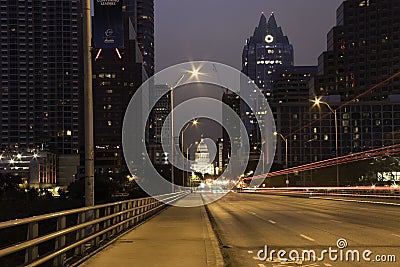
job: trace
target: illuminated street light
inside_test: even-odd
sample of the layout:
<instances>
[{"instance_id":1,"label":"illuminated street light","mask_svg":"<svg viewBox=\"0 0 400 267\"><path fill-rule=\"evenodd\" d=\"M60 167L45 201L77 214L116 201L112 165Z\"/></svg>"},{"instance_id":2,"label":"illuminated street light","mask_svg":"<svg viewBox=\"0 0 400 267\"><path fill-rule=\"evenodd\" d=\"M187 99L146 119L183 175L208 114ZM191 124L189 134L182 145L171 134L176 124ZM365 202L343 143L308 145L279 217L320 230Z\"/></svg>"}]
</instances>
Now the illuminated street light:
<instances>
[{"instance_id":1,"label":"illuminated street light","mask_svg":"<svg viewBox=\"0 0 400 267\"><path fill-rule=\"evenodd\" d=\"M319 109L321 104L327 106L330 111L334 114L335 126L335 145L336 163L336 181L338 188L340 184L339 176L338 159L337 161L338 155L338 128L337 111L333 109L332 108L327 102L323 101L321 101L321 98L316 98L313 100L309 100L314 103L313 107L316 106L317 106Z\"/></svg>"},{"instance_id":2,"label":"illuminated street light","mask_svg":"<svg viewBox=\"0 0 400 267\"><path fill-rule=\"evenodd\" d=\"M171 101L170 99L171 111L171 146L172 144L171 153L171 180L172 192L175 192L175 188L174 185L175 181L174 172L174 167L173 163L174 155L174 128L174 111L173 113L174 107L174 91L176 87L178 87L181 82L185 76L183 73L171 88L170 93ZM196 77L196 79L199 74L199 69L194 69L188 73L191 73L191 77L189 78Z\"/></svg>"},{"instance_id":3,"label":"illuminated street light","mask_svg":"<svg viewBox=\"0 0 400 267\"><path fill-rule=\"evenodd\" d=\"M288 139L280 133L276 132L274 132L274 134L275 136L279 136L284 140L285 144L285 154L286 170L286 184L288 187L289 183L288 172L287 173L288 165Z\"/></svg>"}]
</instances>

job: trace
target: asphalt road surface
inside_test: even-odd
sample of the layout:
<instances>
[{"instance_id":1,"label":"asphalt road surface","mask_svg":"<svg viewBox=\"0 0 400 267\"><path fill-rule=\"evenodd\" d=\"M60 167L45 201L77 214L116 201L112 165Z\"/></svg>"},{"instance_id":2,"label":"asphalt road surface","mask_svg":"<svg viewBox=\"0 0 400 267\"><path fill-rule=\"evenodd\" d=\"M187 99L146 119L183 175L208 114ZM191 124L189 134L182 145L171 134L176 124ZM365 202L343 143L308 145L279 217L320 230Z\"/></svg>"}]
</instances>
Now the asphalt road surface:
<instances>
[{"instance_id":1,"label":"asphalt road surface","mask_svg":"<svg viewBox=\"0 0 400 267\"><path fill-rule=\"evenodd\" d=\"M306 198L255 194L231 193L222 199L207 206L214 228L221 244L224 258L228 266L255 266L259 267L270 266L307 266L311 267L322 266L400 266L400 206L396 206ZM278 250L283 250L279 257Z\"/></svg>"}]
</instances>

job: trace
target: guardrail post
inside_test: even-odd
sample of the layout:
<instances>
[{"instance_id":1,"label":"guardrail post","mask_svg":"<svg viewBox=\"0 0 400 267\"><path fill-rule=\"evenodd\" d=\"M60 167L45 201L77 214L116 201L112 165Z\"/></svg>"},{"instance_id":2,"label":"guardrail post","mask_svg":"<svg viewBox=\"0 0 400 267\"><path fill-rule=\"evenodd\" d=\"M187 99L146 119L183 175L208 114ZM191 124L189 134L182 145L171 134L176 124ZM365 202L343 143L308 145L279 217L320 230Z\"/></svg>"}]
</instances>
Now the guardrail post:
<instances>
[{"instance_id":1,"label":"guardrail post","mask_svg":"<svg viewBox=\"0 0 400 267\"><path fill-rule=\"evenodd\" d=\"M152 200L151 198L147 198L146 200L145 213L145 218L148 218L150 214L151 206L151 200Z\"/></svg>"},{"instance_id":2,"label":"guardrail post","mask_svg":"<svg viewBox=\"0 0 400 267\"><path fill-rule=\"evenodd\" d=\"M131 201L127 202L126 203L126 208L127 212L125 214L126 223L124 224L124 228L127 229L129 228L130 224L131 211L130 211L132 204L131 206Z\"/></svg>"},{"instance_id":3,"label":"guardrail post","mask_svg":"<svg viewBox=\"0 0 400 267\"><path fill-rule=\"evenodd\" d=\"M65 235L63 235L55 239L55 250L57 251L66 245L65 244L66 240ZM57 220L57 232L66 228L66 216L59 216ZM54 258L54 261L53 266L64 266L65 260L65 254L62 254Z\"/></svg>"},{"instance_id":4,"label":"guardrail post","mask_svg":"<svg viewBox=\"0 0 400 267\"><path fill-rule=\"evenodd\" d=\"M95 210L93 209L91 209L86 211L86 216L85 218L86 222L91 221L93 221L95 216ZM85 232L86 230L85 237L91 236L94 232L95 228L95 225L91 224L90 226L86 227ZM88 248L90 248L94 246L94 242L96 241L92 239L86 243L85 246Z\"/></svg>"},{"instance_id":5,"label":"guardrail post","mask_svg":"<svg viewBox=\"0 0 400 267\"><path fill-rule=\"evenodd\" d=\"M139 204L138 206L138 200L134 200L134 205L133 216L134 218L133 223L135 226L138 222L137 214L139 213L137 212L138 208Z\"/></svg>"},{"instance_id":6,"label":"guardrail post","mask_svg":"<svg viewBox=\"0 0 400 267\"><path fill-rule=\"evenodd\" d=\"M118 216L119 218L119 222L122 222L124 219L124 213L123 213L125 209L125 204L123 203L119 205L121 206L121 207L120 211L123 212ZM122 231L123 231L124 228L123 225L120 225L118 228L118 234Z\"/></svg>"},{"instance_id":7,"label":"guardrail post","mask_svg":"<svg viewBox=\"0 0 400 267\"><path fill-rule=\"evenodd\" d=\"M109 219L105 220L103 224L103 228L106 229L110 226L110 220L112 219ZM109 206L105 208L105 213L104 215L105 217L110 215L110 208ZM110 235L110 232L109 231L107 232L103 235L103 239L108 239Z\"/></svg>"},{"instance_id":8,"label":"guardrail post","mask_svg":"<svg viewBox=\"0 0 400 267\"><path fill-rule=\"evenodd\" d=\"M100 213L99 209L97 209L93 211L94 213L94 220L98 219L100 215ZM99 245L100 241L100 236L97 236L94 241L94 246L97 247ZM95 233L99 232L100 228L100 227L99 223L96 223L94 227L94 233Z\"/></svg>"},{"instance_id":9,"label":"guardrail post","mask_svg":"<svg viewBox=\"0 0 400 267\"><path fill-rule=\"evenodd\" d=\"M113 214L115 214L119 212L119 204L116 204L114 205ZM113 222L112 224L114 225L118 223L119 222L118 219L119 219L118 216L114 216L116 217L113 217ZM117 234L118 234L118 229L116 228L114 228L112 232L112 235Z\"/></svg>"},{"instance_id":10,"label":"guardrail post","mask_svg":"<svg viewBox=\"0 0 400 267\"><path fill-rule=\"evenodd\" d=\"M27 263L31 262L38 257L38 248L37 246L33 246L28 248L27 247L25 254L25 263ZM38 237L38 222L33 222L28 224L28 227L27 240L31 240Z\"/></svg>"},{"instance_id":11,"label":"guardrail post","mask_svg":"<svg viewBox=\"0 0 400 267\"><path fill-rule=\"evenodd\" d=\"M81 229L76 232L76 241L78 241L84 238L86 229ZM84 223L85 221L85 212L81 212L79 213L78 214L77 223L78 225ZM77 246L75 250L75 255L83 255L84 253L84 244Z\"/></svg>"},{"instance_id":12,"label":"guardrail post","mask_svg":"<svg viewBox=\"0 0 400 267\"><path fill-rule=\"evenodd\" d=\"M141 201L140 199L140 203L139 216L139 221L141 222L143 220L144 206L145 201L143 198Z\"/></svg>"}]
</instances>

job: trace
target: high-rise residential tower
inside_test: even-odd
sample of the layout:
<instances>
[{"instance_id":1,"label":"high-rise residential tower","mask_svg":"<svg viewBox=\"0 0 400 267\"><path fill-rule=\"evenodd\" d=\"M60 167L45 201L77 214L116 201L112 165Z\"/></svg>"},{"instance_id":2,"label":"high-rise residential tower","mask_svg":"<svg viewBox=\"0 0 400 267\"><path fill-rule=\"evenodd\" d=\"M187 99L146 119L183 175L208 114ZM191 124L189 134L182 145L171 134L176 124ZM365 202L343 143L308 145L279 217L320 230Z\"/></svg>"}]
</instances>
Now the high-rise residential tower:
<instances>
[{"instance_id":1,"label":"high-rise residential tower","mask_svg":"<svg viewBox=\"0 0 400 267\"><path fill-rule=\"evenodd\" d=\"M3 149L46 149L59 154L69 154L78 153L79 146L78 127L78 99L79 95L78 68L79 49L78 44L78 10L79 0L62 0L48 1L30 0L24 1L2 0L0 6L1 57L0 62L1 71L0 84L0 99L1 105L0 122L0 141Z\"/></svg>"}]
</instances>

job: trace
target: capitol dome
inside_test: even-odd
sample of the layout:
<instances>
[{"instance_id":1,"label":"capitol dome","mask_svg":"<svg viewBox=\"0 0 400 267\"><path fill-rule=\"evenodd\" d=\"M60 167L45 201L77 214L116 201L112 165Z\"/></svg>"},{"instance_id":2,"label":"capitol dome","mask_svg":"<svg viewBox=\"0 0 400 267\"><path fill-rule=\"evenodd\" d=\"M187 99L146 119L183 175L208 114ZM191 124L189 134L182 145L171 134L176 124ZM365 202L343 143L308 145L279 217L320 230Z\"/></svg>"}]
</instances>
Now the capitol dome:
<instances>
[{"instance_id":1,"label":"capitol dome","mask_svg":"<svg viewBox=\"0 0 400 267\"><path fill-rule=\"evenodd\" d=\"M210 162L210 157L207 144L204 141L203 135L197 147L197 149L195 155L195 161L193 165L192 163L191 169L196 172L202 173L203 175L207 173L210 174L214 174L213 165L211 161Z\"/></svg>"},{"instance_id":2,"label":"capitol dome","mask_svg":"<svg viewBox=\"0 0 400 267\"><path fill-rule=\"evenodd\" d=\"M205 143L203 138L201 138L201 140L199 144L198 145L197 149L197 153L208 153L208 148L206 143Z\"/></svg>"}]
</instances>

